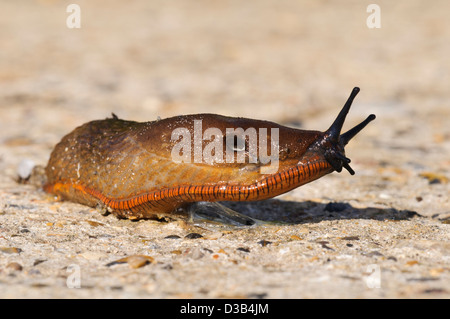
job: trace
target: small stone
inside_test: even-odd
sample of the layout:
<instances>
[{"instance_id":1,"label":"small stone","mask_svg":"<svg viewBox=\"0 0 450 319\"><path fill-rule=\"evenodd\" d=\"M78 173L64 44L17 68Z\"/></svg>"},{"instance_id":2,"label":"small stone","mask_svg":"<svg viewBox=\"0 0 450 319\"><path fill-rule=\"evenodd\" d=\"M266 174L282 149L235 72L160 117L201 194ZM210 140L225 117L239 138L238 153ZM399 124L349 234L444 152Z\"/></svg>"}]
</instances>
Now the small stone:
<instances>
[{"instance_id":1,"label":"small stone","mask_svg":"<svg viewBox=\"0 0 450 319\"><path fill-rule=\"evenodd\" d=\"M272 242L270 241L268 241L264 239L258 242L258 244L259 244L263 247L267 246L268 245L272 244Z\"/></svg>"},{"instance_id":2,"label":"small stone","mask_svg":"<svg viewBox=\"0 0 450 319\"><path fill-rule=\"evenodd\" d=\"M0 247L0 252L7 253L7 254L20 253L22 250L20 248L14 247Z\"/></svg>"},{"instance_id":3,"label":"small stone","mask_svg":"<svg viewBox=\"0 0 450 319\"><path fill-rule=\"evenodd\" d=\"M431 289L426 289L422 291L423 293L430 294L446 294L448 293L445 289L441 288L429 288Z\"/></svg>"},{"instance_id":4,"label":"small stone","mask_svg":"<svg viewBox=\"0 0 450 319\"><path fill-rule=\"evenodd\" d=\"M91 226L96 227L100 226L104 226L104 224L103 223L91 220L87 220L86 222Z\"/></svg>"},{"instance_id":5,"label":"small stone","mask_svg":"<svg viewBox=\"0 0 450 319\"><path fill-rule=\"evenodd\" d=\"M434 268L429 271L429 273L430 275L436 277L438 276L446 270L443 268Z\"/></svg>"},{"instance_id":6,"label":"small stone","mask_svg":"<svg viewBox=\"0 0 450 319\"><path fill-rule=\"evenodd\" d=\"M330 242L326 241L317 241L317 243L321 244L322 248L323 248L334 251L334 249L326 245Z\"/></svg>"},{"instance_id":7,"label":"small stone","mask_svg":"<svg viewBox=\"0 0 450 319\"><path fill-rule=\"evenodd\" d=\"M383 256L383 254L377 251L372 251L368 253L363 253L362 255L366 256L367 257Z\"/></svg>"},{"instance_id":8,"label":"small stone","mask_svg":"<svg viewBox=\"0 0 450 319\"><path fill-rule=\"evenodd\" d=\"M183 255L193 259L196 260L200 259L205 256L204 255L203 250L197 247L192 247L194 248L189 248L184 251L183 254Z\"/></svg>"},{"instance_id":9,"label":"small stone","mask_svg":"<svg viewBox=\"0 0 450 319\"><path fill-rule=\"evenodd\" d=\"M109 267L117 264L126 263L130 266L128 267L135 269L140 268L154 261L154 258L149 256L143 255L133 255L131 256L125 257L115 261L109 263L105 266Z\"/></svg>"},{"instance_id":10,"label":"small stone","mask_svg":"<svg viewBox=\"0 0 450 319\"><path fill-rule=\"evenodd\" d=\"M437 173L431 172L424 172L420 174L419 175L419 176L428 180L429 182L429 184L445 184L449 182L449 180L445 175Z\"/></svg>"},{"instance_id":11,"label":"small stone","mask_svg":"<svg viewBox=\"0 0 450 319\"><path fill-rule=\"evenodd\" d=\"M14 271L22 271L23 267L19 263L15 262L10 262L12 263L7 264L6 268L10 269Z\"/></svg>"},{"instance_id":12,"label":"small stone","mask_svg":"<svg viewBox=\"0 0 450 319\"><path fill-rule=\"evenodd\" d=\"M174 267L170 264L168 264L162 267L162 268L166 270L172 270L173 268Z\"/></svg>"},{"instance_id":13,"label":"small stone","mask_svg":"<svg viewBox=\"0 0 450 319\"><path fill-rule=\"evenodd\" d=\"M189 234L185 236L185 238L190 239L196 239L201 238L204 236L198 233L189 233Z\"/></svg>"},{"instance_id":14,"label":"small stone","mask_svg":"<svg viewBox=\"0 0 450 319\"><path fill-rule=\"evenodd\" d=\"M389 256L387 259L387 260L391 260L396 262L397 260L397 258L393 256Z\"/></svg>"},{"instance_id":15,"label":"small stone","mask_svg":"<svg viewBox=\"0 0 450 319\"><path fill-rule=\"evenodd\" d=\"M46 261L46 259L37 259L33 262L33 266L40 265L38 264L42 263Z\"/></svg>"},{"instance_id":16,"label":"small stone","mask_svg":"<svg viewBox=\"0 0 450 319\"><path fill-rule=\"evenodd\" d=\"M122 291L123 289L123 287L121 286L112 286L111 285L110 290Z\"/></svg>"},{"instance_id":17,"label":"small stone","mask_svg":"<svg viewBox=\"0 0 450 319\"><path fill-rule=\"evenodd\" d=\"M81 253L78 255L88 260L102 260L102 259L107 257L107 254L103 253L104 252L90 251L85 251Z\"/></svg>"},{"instance_id":18,"label":"small stone","mask_svg":"<svg viewBox=\"0 0 450 319\"><path fill-rule=\"evenodd\" d=\"M144 266L151 262L148 257L149 256L144 256L134 255L136 256L131 256L127 258L127 262L130 268L136 269Z\"/></svg>"},{"instance_id":19,"label":"small stone","mask_svg":"<svg viewBox=\"0 0 450 319\"><path fill-rule=\"evenodd\" d=\"M342 237L339 239L352 241L355 240L359 240L361 239L357 236L345 236L347 237Z\"/></svg>"},{"instance_id":20,"label":"small stone","mask_svg":"<svg viewBox=\"0 0 450 319\"><path fill-rule=\"evenodd\" d=\"M24 181L28 180L30 177L32 172L35 165L34 161L29 159L23 159L19 164L17 168L17 173L19 177L19 181L23 182Z\"/></svg>"},{"instance_id":21,"label":"small stone","mask_svg":"<svg viewBox=\"0 0 450 319\"><path fill-rule=\"evenodd\" d=\"M408 266L412 266L418 264L418 261L414 260L410 260L412 261L409 261L404 265Z\"/></svg>"},{"instance_id":22,"label":"small stone","mask_svg":"<svg viewBox=\"0 0 450 319\"><path fill-rule=\"evenodd\" d=\"M181 237L177 235L169 235L163 238L167 239L180 239Z\"/></svg>"},{"instance_id":23,"label":"small stone","mask_svg":"<svg viewBox=\"0 0 450 319\"><path fill-rule=\"evenodd\" d=\"M39 275L42 273L38 270L40 269L31 269L26 273L29 275Z\"/></svg>"}]
</instances>

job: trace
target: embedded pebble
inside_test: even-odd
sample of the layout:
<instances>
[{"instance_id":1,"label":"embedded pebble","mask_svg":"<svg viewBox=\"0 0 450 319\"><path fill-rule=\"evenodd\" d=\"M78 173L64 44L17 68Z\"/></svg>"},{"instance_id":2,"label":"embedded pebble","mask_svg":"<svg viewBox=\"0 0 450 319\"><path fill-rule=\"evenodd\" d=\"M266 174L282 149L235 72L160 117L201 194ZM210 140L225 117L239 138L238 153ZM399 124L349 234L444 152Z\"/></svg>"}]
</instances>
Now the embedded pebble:
<instances>
[{"instance_id":1,"label":"embedded pebble","mask_svg":"<svg viewBox=\"0 0 450 319\"><path fill-rule=\"evenodd\" d=\"M431 172L422 172L424 173L420 173L419 176L424 178L428 180L429 182L429 184L446 184L449 182L449 178L446 176L442 174Z\"/></svg>"},{"instance_id":2,"label":"embedded pebble","mask_svg":"<svg viewBox=\"0 0 450 319\"><path fill-rule=\"evenodd\" d=\"M109 267L118 264L126 263L130 266L128 267L135 269L140 268L150 263L154 262L154 258L149 256L143 255L133 255L131 256L125 257L109 263L105 266Z\"/></svg>"},{"instance_id":3,"label":"embedded pebble","mask_svg":"<svg viewBox=\"0 0 450 319\"><path fill-rule=\"evenodd\" d=\"M34 161L30 159L24 159L19 162L17 169L17 173L20 179L23 180L28 180L30 177L34 167L36 165Z\"/></svg>"},{"instance_id":4,"label":"embedded pebble","mask_svg":"<svg viewBox=\"0 0 450 319\"><path fill-rule=\"evenodd\" d=\"M167 239L180 239L181 237L177 235L169 235L163 238Z\"/></svg>"},{"instance_id":5,"label":"embedded pebble","mask_svg":"<svg viewBox=\"0 0 450 319\"><path fill-rule=\"evenodd\" d=\"M201 238L204 236L198 233L190 233L186 235L185 238L190 239L196 239Z\"/></svg>"},{"instance_id":6,"label":"embedded pebble","mask_svg":"<svg viewBox=\"0 0 450 319\"><path fill-rule=\"evenodd\" d=\"M259 244L263 247L267 246L271 244L272 244L272 242L264 239L259 241L258 240L258 244Z\"/></svg>"},{"instance_id":7,"label":"embedded pebble","mask_svg":"<svg viewBox=\"0 0 450 319\"><path fill-rule=\"evenodd\" d=\"M21 252L22 250L20 248L14 247L0 247L0 252L2 252L8 254L13 254L17 253L17 254Z\"/></svg>"},{"instance_id":8,"label":"embedded pebble","mask_svg":"<svg viewBox=\"0 0 450 319\"><path fill-rule=\"evenodd\" d=\"M205 255L203 251L205 251L204 250L198 247L193 247L195 248L190 248L186 250L183 254L185 256L191 258L195 260L197 260L201 258Z\"/></svg>"},{"instance_id":9,"label":"embedded pebble","mask_svg":"<svg viewBox=\"0 0 450 319\"><path fill-rule=\"evenodd\" d=\"M6 268L10 269L14 271L22 271L23 268L22 265L16 262L12 262L8 264L7 264Z\"/></svg>"}]
</instances>

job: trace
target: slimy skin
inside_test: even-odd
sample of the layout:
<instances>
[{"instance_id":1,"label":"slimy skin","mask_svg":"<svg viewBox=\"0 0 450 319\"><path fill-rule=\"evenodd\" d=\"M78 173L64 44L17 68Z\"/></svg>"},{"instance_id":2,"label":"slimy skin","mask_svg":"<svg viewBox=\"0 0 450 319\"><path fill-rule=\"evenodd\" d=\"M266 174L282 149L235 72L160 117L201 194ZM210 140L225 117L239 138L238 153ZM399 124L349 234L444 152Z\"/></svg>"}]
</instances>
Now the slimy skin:
<instances>
[{"instance_id":1,"label":"slimy skin","mask_svg":"<svg viewBox=\"0 0 450 319\"><path fill-rule=\"evenodd\" d=\"M325 132L294 129L271 122L244 118L235 118L212 114L185 115L149 122L138 122L121 120L116 117L86 123L65 136L54 148L46 168L47 182L44 187L45 191L56 195L60 198L94 207L104 207L119 217L132 219L151 218L182 218L187 216L179 208L191 203L225 201L252 201L272 198L335 171L340 172L343 167L354 173L348 164L350 160L345 157L344 147L350 139L376 117L372 115L347 133L340 135L341 129L351 104L359 89L355 88L346 104L332 126ZM267 144L251 144L249 135L240 145L229 143L227 130L237 128L249 132L253 129L267 139ZM190 134L189 142L182 151L191 150L183 162L173 157L182 154L174 151L185 137L173 133L182 132ZM260 156L263 151L273 157L271 162ZM219 142L213 152L209 152L213 141ZM222 132L222 135L210 136L209 132ZM244 161L239 162L238 153L244 154ZM270 149L276 142L277 148Z\"/></svg>"}]
</instances>

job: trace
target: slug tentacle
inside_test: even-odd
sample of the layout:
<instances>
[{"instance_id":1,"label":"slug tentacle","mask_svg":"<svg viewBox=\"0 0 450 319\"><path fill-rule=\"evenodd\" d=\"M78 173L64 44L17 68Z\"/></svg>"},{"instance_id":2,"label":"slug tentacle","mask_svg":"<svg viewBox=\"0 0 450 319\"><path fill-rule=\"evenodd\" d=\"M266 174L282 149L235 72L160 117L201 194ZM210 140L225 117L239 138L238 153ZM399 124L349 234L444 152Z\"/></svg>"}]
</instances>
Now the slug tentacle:
<instances>
[{"instance_id":1,"label":"slug tentacle","mask_svg":"<svg viewBox=\"0 0 450 319\"><path fill-rule=\"evenodd\" d=\"M338 142L339 137L347 115L349 111L354 99L359 92L361 90L357 87L355 87L352 91L348 99L335 120L328 130L325 133L328 139L334 142Z\"/></svg>"},{"instance_id":2,"label":"slug tentacle","mask_svg":"<svg viewBox=\"0 0 450 319\"><path fill-rule=\"evenodd\" d=\"M371 114L362 122L345 133L340 136L340 140L341 142L344 146L347 145L350 140L357 134L369 123L375 119L377 117L373 114Z\"/></svg>"},{"instance_id":3,"label":"slug tentacle","mask_svg":"<svg viewBox=\"0 0 450 319\"><path fill-rule=\"evenodd\" d=\"M346 118L354 99L360 90L357 86L352 91L348 99L342 109L333 123L325 133L323 137L317 141L311 146L312 150L321 152L325 158L329 163L337 172L341 172L344 167L352 175L356 174L350 166L349 164L351 160L345 156L344 146L369 123L376 118L374 114L369 115L365 120L345 133L341 135L341 131Z\"/></svg>"}]
</instances>

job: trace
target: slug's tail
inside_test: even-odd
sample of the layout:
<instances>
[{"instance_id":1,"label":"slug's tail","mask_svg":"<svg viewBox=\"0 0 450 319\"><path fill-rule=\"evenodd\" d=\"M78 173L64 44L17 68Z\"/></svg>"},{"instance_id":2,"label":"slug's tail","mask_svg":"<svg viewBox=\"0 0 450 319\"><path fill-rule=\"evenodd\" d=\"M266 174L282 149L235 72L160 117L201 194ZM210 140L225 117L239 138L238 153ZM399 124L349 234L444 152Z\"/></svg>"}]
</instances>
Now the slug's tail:
<instances>
[{"instance_id":1,"label":"slug's tail","mask_svg":"<svg viewBox=\"0 0 450 319\"><path fill-rule=\"evenodd\" d=\"M337 172L341 172L343 167L348 170L351 175L356 174L349 164L351 160L345 156L344 146L369 123L377 117L373 114L369 115L365 120L342 135L341 131L348 113L355 97L359 93L360 89L356 86L352 91L348 99L342 109L333 123L325 133L324 137L316 144L323 152L326 159Z\"/></svg>"}]
</instances>

